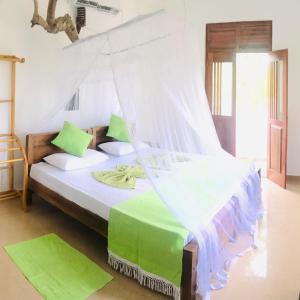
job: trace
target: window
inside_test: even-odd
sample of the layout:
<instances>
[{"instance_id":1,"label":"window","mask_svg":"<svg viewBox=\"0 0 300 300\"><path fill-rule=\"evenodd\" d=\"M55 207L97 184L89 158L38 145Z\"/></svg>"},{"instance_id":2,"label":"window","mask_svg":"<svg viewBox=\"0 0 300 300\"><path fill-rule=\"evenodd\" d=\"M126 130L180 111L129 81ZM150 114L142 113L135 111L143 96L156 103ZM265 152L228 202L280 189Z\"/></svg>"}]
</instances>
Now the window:
<instances>
[{"instance_id":1,"label":"window","mask_svg":"<svg viewBox=\"0 0 300 300\"><path fill-rule=\"evenodd\" d=\"M213 62L212 71L212 115L232 116L232 100L233 92L232 94L233 80L233 66L232 62Z\"/></svg>"}]
</instances>

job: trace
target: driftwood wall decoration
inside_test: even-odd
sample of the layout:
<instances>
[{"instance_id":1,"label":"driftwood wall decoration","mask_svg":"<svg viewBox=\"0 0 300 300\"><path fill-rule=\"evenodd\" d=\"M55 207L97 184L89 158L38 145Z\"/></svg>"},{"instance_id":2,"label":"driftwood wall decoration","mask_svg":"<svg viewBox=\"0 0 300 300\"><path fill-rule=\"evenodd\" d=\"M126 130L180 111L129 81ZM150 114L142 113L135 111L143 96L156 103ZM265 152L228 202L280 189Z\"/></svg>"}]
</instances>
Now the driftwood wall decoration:
<instances>
[{"instance_id":1,"label":"driftwood wall decoration","mask_svg":"<svg viewBox=\"0 0 300 300\"><path fill-rule=\"evenodd\" d=\"M64 16L55 18L55 15L57 0L49 0L47 12L47 16L46 20L41 16L39 14L38 0L34 0L34 11L33 16L31 22L31 27L38 25L42 26L47 32L55 34L59 32L65 32L71 41L74 42L79 39L79 35L71 17L69 14L65 14Z\"/></svg>"}]
</instances>

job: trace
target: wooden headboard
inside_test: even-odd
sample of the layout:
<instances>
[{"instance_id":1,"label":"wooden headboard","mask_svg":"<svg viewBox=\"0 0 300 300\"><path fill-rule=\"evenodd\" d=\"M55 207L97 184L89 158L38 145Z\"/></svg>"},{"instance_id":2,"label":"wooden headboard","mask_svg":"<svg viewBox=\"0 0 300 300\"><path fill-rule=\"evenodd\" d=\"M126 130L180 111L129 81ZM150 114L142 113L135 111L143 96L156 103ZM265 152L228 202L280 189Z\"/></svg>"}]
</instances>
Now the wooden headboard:
<instances>
[{"instance_id":1,"label":"wooden headboard","mask_svg":"<svg viewBox=\"0 0 300 300\"><path fill-rule=\"evenodd\" d=\"M96 148L97 145L103 143L113 141L114 139L110 137L106 136L108 130L108 126L104 126L102 127L96 127L92 128L92 130L94 137L94 143L95 143L94 147Z\"/></svg>"},{"instance_id":2,"label":"wooden headboard","mask_svg":"<svg viewBox=\"0 0 300 300\"><path fill-rule=\"evenodd\" d=\"M26 137L26 150L28 161L29 167L35 163L41 162L44 157L53 154L63 152L59 148L51 144L51 141L57 136L58 132L51 132L53 133L48 133L28 134ZM103 127L96 127L85 130L88 133L93 135L94 137L89 147L91 149L96 149L97 144L113 140L106 136L108 128L107 126Z\"/></svg>"}]
</instances>

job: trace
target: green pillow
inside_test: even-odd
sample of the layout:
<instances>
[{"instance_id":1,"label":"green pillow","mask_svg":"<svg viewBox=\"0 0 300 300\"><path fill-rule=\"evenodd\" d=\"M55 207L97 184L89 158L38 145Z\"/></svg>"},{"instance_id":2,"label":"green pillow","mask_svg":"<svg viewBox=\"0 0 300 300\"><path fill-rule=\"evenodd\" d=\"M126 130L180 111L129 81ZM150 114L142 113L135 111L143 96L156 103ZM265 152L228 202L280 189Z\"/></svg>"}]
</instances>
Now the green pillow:
<instances>
[{"instance_id":1,"label":"green pillow","mask_svg":"<svg viewBox=\"0 0 300 300\"><path fill-rule=\"evenodd\" d=\"M125 120L118 116L114 115L112 115L110 121L110 123L108 131L106 135L110 137L112 137L120 141L126 142L130 142L129 138L129 134L127 128Z\"/></svg>"},{"instance_id":2,"label":"green pillow","mask_svg":"<svg viewBox=\"0 0 300 300\"><path fill-rule=\"evenodd\" d=\"M63 129L59 132L58 136L53 140L52 139L51 143L60 148L66 152L73 155L80 157L84 156L85 153L93 137L92 135L88 134L75 126L71 123L65 120Z\"/></svg>"}]
</instances>

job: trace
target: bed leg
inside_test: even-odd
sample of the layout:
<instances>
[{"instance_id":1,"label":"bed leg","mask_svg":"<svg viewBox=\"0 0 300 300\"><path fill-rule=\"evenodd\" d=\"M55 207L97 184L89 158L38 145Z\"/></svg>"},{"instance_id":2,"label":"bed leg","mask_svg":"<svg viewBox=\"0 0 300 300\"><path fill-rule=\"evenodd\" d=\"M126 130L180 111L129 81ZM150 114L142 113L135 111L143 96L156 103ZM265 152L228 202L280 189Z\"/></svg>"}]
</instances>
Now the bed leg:
<instances>
[{"instance_id":1,"label":"bed leg","mask_svg":"<svg viewBox=\"0 0 300 300\"><path fill-rule=\"evenodd\" d=\"M33 192L29 189L27 189L27 202L28 206L31 206L32 204Z\"/></svg>"},{"instance_id":2,"label":"bed leg","mask_svg":"<svg viewBox=\"0 0 300 300\"><path fill-rule=\"evenodd\" d=\"M197 243L195 241L191 241L190 243L185 246L183 253L183 266L182 277L181 296L181 300L195 300L196 298L196 279L197 265L198 247ZM202 300L198 298L197 300Z\"/></svg>"}]
</instances>

